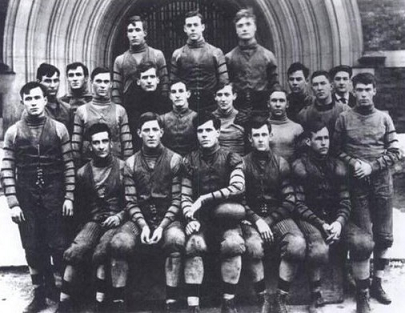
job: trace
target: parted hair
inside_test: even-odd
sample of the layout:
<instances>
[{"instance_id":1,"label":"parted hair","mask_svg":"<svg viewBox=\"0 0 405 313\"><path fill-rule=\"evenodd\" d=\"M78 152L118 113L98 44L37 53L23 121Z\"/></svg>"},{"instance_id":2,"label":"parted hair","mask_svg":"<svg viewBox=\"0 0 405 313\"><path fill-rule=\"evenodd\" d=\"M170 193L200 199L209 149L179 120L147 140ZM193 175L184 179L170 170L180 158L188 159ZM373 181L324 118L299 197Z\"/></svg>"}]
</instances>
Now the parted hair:
<instances>
[{"instance_id":1,"label":"parted hair","mask_svg":"<svg viewBox=\"0 0 405 313\"><path fill-rule=\"evenodd\" d=\"M352 80L353 87L355 88L357 84L361 83L366 85L371 84L374 86L372 87L376 87L376 83L377 83L376 79L374 75L370 73L360 73L356 75L355 75Z\"/></svg>"},{"instance_id":2,"label":"parted hair","mask_svg":"<svg viewBox=\"0 0 405 313\"><path fill-rule=\"evenodd\" d=\"M272 129L271 125L267 118L260 115L254 114L256 115L252 115L248 121L245 126L245 130L249 136L250 135L252 134L252 129L258 129L265 125L266 125L269 131L270 134L272 130Z\"/></svg>"},{"instance_id":3,"label":"parted hair","mask_svg":"<svg viewBox=\"0 0 405 313\"><path fill-rule=\"evenodd\" d=\"M328 80L330 83L331 81L331 77L327 71L323 70L317 70L319 71L315 71L311 76L311 83L312 81L315 77L321 76L325 76Z\"/></svg>"},{"instance_id":4,"label":"parted hair","mask_svg":"<svg viewBox=\"0 0 405 313\"><path fill-rule=\"evenodd\" d=\"M200 13L198 9L196 10L190 11L185 14L185 19L188 18L196 16L200 18L201 22L201 24L204 24L205 23L204 18L201 13Z\"/></svg>"},{"instance_id":5,"label":"parted hair","mask_svg":"<svg viewBox=\"0 0 405 313\"><path fill-rule=\"evenodd\" d=\"M87 77L89 76L89 71L87 67L83 63L79 62L75 62L68 64L66 67L66 74L68 74L68 71L71 70L77 69L78 67L82 67L83 69L84 76Z\"/></svg>"},{"instance_id":6,"label":"parted hair","mask_svg":"<svg viewBox=\"0 0 405 313\"><path fill-rule=\"evenodd\" d=\"M141 17L142 16L135 15L128 18L126 26L127 26L131 24L135 26L136 21L137 22L141 22L143 26L143 30L146 31L147 25L147 24L146 20Z\"/></svg>"},{"instance_id":7,"label":"parted hair","mask_svg":"<svg viewBox=\"0 0 405 313\"><path fill-rule=\"evenodd\" d=\"M91 80L94 80L94 77L99 74L105 73L109 73L111 77L111 73L109 69L104 67L97 67L92 71L91 76Z\"/></svg>"},{"instance_id":8,"label":"parted hair","mask_svg":"<svg viewBox=\"0 0 405 313\"><path fill-rule=\"evenodd\" d=\"M303 72L305 79L308 79L309 75L309 69L303 64L299 62L296 62L291 64L287 71L287 76L291 75L293 73L301 70Z\"/></svg>"},{"instance_id":9,"label":"parted hair","mask_svg":"<svg viewBox=\"0 0 405 313\"><path fill-rule=\"evenodd\" d=\"M307 138L311 139L312 138L312 134L316 133L326 127L328 126L321 120L317 119L312 119L314 120L309 120L305 125L304 129L303 138Z\"/></svg>"},{"instance_id":10,"label":"parted hair","mask_svg":"<svg viewBox=\"0 0 405 313\"><path fill-rule=\"evenodd\" d=\"M146 112L141 115L139 121L138 129L141 130L143 125L147 122L152 121L157 121L160 128L163 128L163 123L159 115L155 113L151 112Z\"/></svg>"},{"instance_id":11,"label":"parted hair","mask_svg":"<svg viewBox=\"0 0 405 313\"><path fill-rule=\"evenodd\" d=\"M233 20L234 23L236 24L240 19L245 18L252 18L256 24L256 16L253 12L253 10L250 6L249 8L242 9L237 12L234 19Z\"/></svg>"},{"instance_id":12,"label":"parted hair","mask_svg":"<svg viewBox=\"0 0 405 313\"><path fill-rule=\"evenodd\" d=\"M39 88L42 90L44 96L48 95L47 94L47 88L40 83L35 81L33 81L26 83L20 90L20 96L22 100L24 94L29 94L29 93L32 89Z\"/></svg>"},{"instance_id":13,"label":"parted hair","mask_svg":"<svg viewBox=\"0 0 405 313\"><path fill-rule=\"evenodd\" d=\"M89 127L89 128L87 131L86 136L87 140L91 141L93 135L99 133L103 132L107 132L108 134L108 138L111 139L111 131L108 125L104 123L96 123Z\"/></svg>"},{"instance_id":14,"label":"parted hair","mask_svg":"<svg viewBox=\"0 0 405 313\"><path fill-rule=\"evenodd\" d=\"M151 61L144 61L137 67L136 76L139 79L141 76L141 74L152 68L154 68L156 71L157 74L157 68L156 64Z\"/></svg>"},{"instance_id":15,"label":"parted hair","mask_svg":"<svg viewBox=\"0 0 405 313\"><path fill-rule=\"evenodd\" d=\"M197 130L198 127L206 123L207 122L212 120L213 121L213 125L216 130L219 130L221 126L221 120L217 117L211 112L207 111L204 111L199 113L194 117L192 121L194 129Z\"/></svg>"},{"instance_id":16,"label":"parted hair","mask_svg":"<svg viewBox=\"0 0 405 313\"><path fill-rule=\"evenodd\" d=\"M36 79L39 81L41 81L43 76L50 77L52 77L56 72L59 77L60 75L60 70L56 67L53 65L47 63L43 63L37 68Z\"/></svg>"},{"instance_id":17,"label":"parted hair","mask_svg":"<svg viewBox=\"0 0 405 313\"><path fill-rule=\"evenodd\" d=\"M331 78L333 79L338 72L345 72L349 74L349 77L353 76L352 75L352 68L350 66L344 65L338 65L340 66L333 67L329 72Z\"/></svg>"}]
</instances>

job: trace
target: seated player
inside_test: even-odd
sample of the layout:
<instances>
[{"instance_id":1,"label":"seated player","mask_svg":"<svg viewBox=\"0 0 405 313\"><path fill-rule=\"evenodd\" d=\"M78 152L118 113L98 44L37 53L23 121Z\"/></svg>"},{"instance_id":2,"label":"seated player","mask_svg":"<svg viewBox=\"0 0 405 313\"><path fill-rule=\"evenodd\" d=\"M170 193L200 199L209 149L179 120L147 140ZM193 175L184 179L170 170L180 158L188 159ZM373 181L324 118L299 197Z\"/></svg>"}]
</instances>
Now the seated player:
<instances>
[{"instance_id":1,"label":"seated player","mask_svg":"<svg viewBox=\"0 0 405 313\"><path fill-rule=\"evenodd\" d=\"M318 313L323 305L321 290L321 274L322 266L328 262L329 249L335 242L340 242L349 250L353 268L353 275L355 279L360 280L367 275L368 267L364 265L370 256L374 245L371 235L367 233L351 221L349 219L351 207L347 183L347 169L343 162L329 155L329 145L330 141L328 128L323 123L314 121L308 124L305 133L305 142L308 147L308 152L294 162L292 166L297 200L296 211L299 218L297 222L307 241L307 260L309 269L311 296L312 300L309 309L309 313Z\"/></svg>"},{"instance_id":2,"label":"seated player","mask_svg":"<svg viewBox=\"0 0 405 313\"><path fill-rule=\"evenodd\" d=\"M193 121L194 126L197 133L199 148L185 157L185 171L182 181L182 209L187 222L186 230L187 238L186 245L185 268L184 272L189 312L200 312L199 303L199 293L204 276L203 255L208 251L219 255L221 264L221 272L223 297L221 313L237 313L234 300L241 269L241 256L245 251L245 245L239 224L239 220L244 217L245 210L238 202L242 200L244 189L244 177L242 169L243 165L241 157L237 154L221 148L219 144L221 121L211 113L203 112L196 116Z\"/></svg>"},{"instance_id":3,"label":"seated player","mask_svg":"<svg viewBox=\"0 0 405 313\"><path fill-rule=\"evenodd\" d=\"M108 261L107 254L107 247L118 226L122 223L124 216L124 187L123 182L124 162L112 155L111 131L106 124L98 123L92 125L87 132L90 140L90 148L93 153L92 160L79 169L77 175L77 199L76 206L80 216L81 229L68 249L64 252L64 259L66 266L63 278L58 312L72 312L72 298L74 290L77 290L80 283L80 277L83 266L91 260L96 269L96 291L96 304L98 308L105 307L104 296L106 289L106 266Z\"/></svg>"},{"instance_id":4,"label":"seated player","mask_svg":"<svg viewBox=\"0 0 405 313\"><path fill-rule=\"evenodd\" d=\"M215 100L217 103L217 109L212 113L221 120L221 127L219 141L221 147L226 148L233 152L237 153L242 156L245 154L244 128L240 125L235 124L235 119L239 111L235 109L233 103L237 96L233 89L233 84L228 84L226 85L221 85L217 91L215 95Z\"/></svg>"},{"instance_id":5,"label":"seated player","mask_svg":"<svg viewBox=\"0 0 405 313\"><path fill-rule=\"evenodd\" d=\"M242 224L246 247L247 266L252 274L255 289L262 302L261 313L287 313L286 299L291 284L296 274L299 264L304 260L306 244L302 233L292 218L295 205L295 196L293 187L290 180L290 168L286 160L274 154L270 147L271 135L271 126L265 118L259 117L253 117L247 125L248 136L254 150L244 157L246 184L246 220ZM278 283L275 298L271 299L265 292L264 271L262 259L265 247L270 248L271 253L276 253L280 259Z\"/></svg>"},{"instance_id":6,"label":"seated player","mask_svg":"<svg viewBox=\"0 0 405 313\"><path fill-rule=\"evenodd\" d=\"M124 312L126 306L125 297L125 289L127 282L130 258L136 254L144 251L156 249L151 253L157 255L163 253L166 257L165 267L166 283L166 311L171 312L176 306L179 294L179 286L181 274L181 258L184 250L185 236L183 228L179 220L181 193L180 187L182 164L181 156L162 145L161 140L164 131L159 117L156 113L146 112L140 118L138 134L142 139L142 148L126 161L124 182L125 188L126 210L130 219L121 227L111 241L112 265L113 305L114 312Z\"/></svg>"}]
</instances>

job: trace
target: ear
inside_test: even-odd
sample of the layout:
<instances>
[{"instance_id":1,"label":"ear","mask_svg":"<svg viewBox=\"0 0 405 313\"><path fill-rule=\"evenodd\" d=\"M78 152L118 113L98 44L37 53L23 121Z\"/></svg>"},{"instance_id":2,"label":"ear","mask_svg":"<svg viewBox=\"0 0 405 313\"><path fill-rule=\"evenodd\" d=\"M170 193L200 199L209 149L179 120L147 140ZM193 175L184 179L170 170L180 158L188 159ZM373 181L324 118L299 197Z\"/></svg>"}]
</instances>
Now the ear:
<instances>
[{"instance_id":1,"label":"ear","mask_svg":"<svg viewBox=\"0 0 405 313\"><path fill-rule=\"evenodd\" d=\"M191 91L187 90L187 99L189 99L191 95Z\"/></svg>"},{"instance_id":2,"label":"ear","mask_svg":"<svg viewBox=\"0 0 405 313\"><path fill-rule=\"evenodd\" d=\"M147 32L145 29L144 32L145 37L146 37L148 33Z\"/></svg>"},{"instance_id":3,"label":"ear","mask_svg":"<svg viewBox=\"0 0 405 313\"><path fill-rule=\"evenodd\" d=\"M310 140L307 136L307 139L306 137L304 141L307 146L310 147Z\"/></svg>"},{"instance_id":4,"label":"ear","mask_svg":"<svg viewBox=\"0 0 405 313\"><path fill-rule=\"evenodd\" d=\"M164 128L162 127L160 128L161 136L165 135L164 134Z\"/></svg>"},{"instance_id":5,"label":"ear","mask_svg":"<svg viewBox=\"0 0 405 313\"><path fill-rule=\"evenodd\" d=\"M233 102L237 97L237 93L233 93Z\"/></svg>"},{"instance_id":6,"label":"ear","mask_svg":"<svg viewBox=\"0 0 405 313\"><path fill-rule=\"evenodd\" d=\"M139 129L138 128L137 133L140 138L142 138L141 134L141 130Z\"/></svg>"},{"instance_id":7,"label":"ear","mask_svg":"<svg viewBox=\"0 0 405 313\"><path fill-rule=\"evenodd\" d=\"M205 24L202 24L202 30L204 33L205 29Z\"/></svg>"},{"instance_id":8,"label":"ear","mask_svg":"<svg viewBox=\"0 0 405 313\"><path fill-rule=\"evenodd\" d=\"M156 77L157 84L161 83L160 82L160 81L159 77Z\"/></svg>"},{"instance_id":9,"label":"ear","mask_svg":"<svg viewBox=\"0 0 405 313\"><path fill-rule=\"evenodd\" d=\"M253 142L252 137L251 133L250 135L249 133L248 138L249 142L252 143Z\"/></svg>"},{"instance_id":10,"label":"ear","mask_svg":"<svg viewBox=\"0 0 405 313\"><path fill-rule=\"evenodd\" d=\"M137 85L140 86L140 79L137 79L136 82Z\"/></svg>"}]
</instances>

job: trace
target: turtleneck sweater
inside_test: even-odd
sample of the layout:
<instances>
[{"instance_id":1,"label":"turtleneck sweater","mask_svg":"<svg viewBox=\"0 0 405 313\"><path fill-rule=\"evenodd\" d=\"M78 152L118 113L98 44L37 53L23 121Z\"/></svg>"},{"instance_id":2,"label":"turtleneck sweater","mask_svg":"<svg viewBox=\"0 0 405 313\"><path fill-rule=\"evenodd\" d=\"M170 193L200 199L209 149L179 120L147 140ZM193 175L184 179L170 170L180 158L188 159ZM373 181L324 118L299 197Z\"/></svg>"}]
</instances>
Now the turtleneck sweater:
<instances>
[{"instance_id":1,"label":"turtleneck sweater","mask_svg":"<svg viewBox=\"0 0 405 313\"><path fill-rule=\"evenodd\" d=\"M288 162L292 162L296 156L296 147L300 136L303 132L303 129L301 125L294 122L285 116L281 118L276 118L270 115L269 122L272 127L272 133L273 135L271 139L270 146L272 150L275 154L279 155L286 159Z\"/></svg>"},{"instance_id":2,"label":"turtleneck sweater","mask_svg":"<svg viewBox=\"0 0 405 313\"><path fill-rule=\"evenodd\" d=\"M58 143L55 142L55 145L60 144L61 154L64 166L63 170L65 189L65 199L74 200L75 180L75 171L72 156L71 146L68 133L65 126L58 122L43 116L38 117L25 114L22 119L8 129L5 135L3 148L4 154L1 170L2 178L2 185L10 208L20 205L16 195L16 167L20 165L16 163L16 155L17 151L16 140L26 140L32 146L37 147L40 142L42 133L46 123L54 124L56 135L59 139ZM24 124L28 127L29 133L24 132Z\"/></svg>"},{"instance_id":3,"label":"turtleneck sweater","mask_svg":"<svg viewBox=\"0 0 405 313\"><path fill-rule=\"evenodd\" d=\"M113 157L111 153L107 156L108 157L102 158L95 156L92 161L92 168L91 166L93 177L95 190L100 198L104 198L105 194L106 186L106 182L111 172L111 170L113 165L112 160L113 162Z\"/></svg>"},{"instance_id":4,"label":"turtleneck sweater","mask_svg":"<svg viewBox=\"0 0 405 313\"><path fill-rule=\"evenodd\" d=\"M288 118L295 122L299 122L297 117L300 111L305 108L313 104L315 98L312 96L307 93L309 92L304 92L302 93L292 93L288 94L287 98L289 105L287 109L287 114Z\"/></svg>"},{"instance_id":5,"label":"turtleneck sweater","mask_svg":"<svg viewBox=\"0 0 405 313\"><path fill-rule=\"evenodd\" d=\"M372 106L368 108L363 108L356 106L354 108L342 113L337 119L333 141L335 150L339 158L344 162L353 168L358 159L368 162L371 166L373 172L383 170L391 166L400 159L402 154L399 148L396 131L392 120L389 114L381 111Z\"/></svg>"},{"instance_id":6,"label":"turtleneck sweater","mask_svg":"<svg viewBox=\"0 0 405 313\"><path fill-rule=\"evenodd\" d=\"M277 68L277 62L273 53L262 46L258 44L256 40L253 40L249 42L240 41L237 47L225 55L225 58L228 69L230 81L234 83L235 88L237 92L250 90L251 91L267 91L272 89L278 83Z\"/></svg>"},{"instance_id":7,"label":"turtleneck sweater","mask_svg":"<svg viewBox=\"0 0 405 313\"><path fill-rule=\"evenodd\" d=\"M72 145L75 161L79 165L83 164L80 162L87 162L90 158L91 154L89 150L89 143L87 139L84 135L93 124L98 123L104 123L109 126L111 133L111 139L113 147L112 151L114 155L123 160L124 160L133 154L132 139L129 127L127 114L124 108L121 106L111 102L109 98L94 97L92 101L78 108L75 115L72 139Z\"/></svg>"},{"instance_id":8,"label":"turtleneck sweater","mask_svg":"<svg viewBox=\"0 0 405 313\"><path fill-rule=\"evenodd\" d=\"M244 129L241 125L236 125L234 122L236 117L238 113L238 110L232 108L227 112L223 112L222 110L218 109L212 113L221 120L221 125L219 141L221 146L233 152L237 153L242 156L245 154Z\"/></svg>"},{"instance_id":9,"label":"turtleneck sweater","mask_svg":"<svg viewBox=\"0 0 405 313\"><path fill-rule=\"evenodd\" d=\"M69 85L69 92L64 96L59 99L64 102L69 104L72 112L74 114L79 106L80 106L91 101L92 100L92 96L90 92L89 93L88 85L87 81L85 81L82 87L78 89L72 89Z\"/></svg>"},{"instance_id":10,"label":"turtleneck sweater","mask_svg":"<svg viewBox=\"0 0 405 313\"><path fill-rule=\"evenodd\" d=\"M214 92L216 88L219 84L225 84L229 83L227 68L222 50L209 44L202 38L197 41L188 40L184 46L174 51L172 57L171 62L170 81L184 81L186 84L188 89L192 91L205 91Z\"/></svg>"},{"instance_id":11,"label":"turtleneck sweater","mask_svg":"<svg viewBox=\"0 0 405 313\"><path fill-rule=\"evenodd\" d=\"M69 132L70 134L72 131L73 115L69 104L62 101L62 100L54 98L48 98L48 102L46 106L45 107L45 114L53 119L58 121L65 125Z\"/></svg>"},{"instance_id":12,"label":"turtleneck sweater","mask_svg":"<svg viewBox=\"0 0 405 313\"><path fill-rule=\"evenodd\" d=\"M293 163L292 168L294 185L296 193L296 211L301 219L310 223L322 231L324 223L332 223L337 220L343 227L347 223L351 210L351 205L347 183L347 170L344 164L340 161L328 155L323 156L316 154L312 150L298 159Z\"/></svg>"},{"instance_id":13,"label":"turtleneck sweater","mask_svg":"<svg viewBox=\"0 0 405 313\"><path fill-rule=\"evenodd\" d=\"M167 95L169 88L169 80L165 57L164 58L163 51L150 47L144 42L143 44L129 47L127 51L115 59L113 69L113 86L111 98L114 103L120 104L127 108L129 108L134 105L133 93L140 89L140 87L136 85L137 69L140 64L144 62L152 62L157 68L157 75L160 81L159 90L163 95Z\"/></svg>"}]
</instances>

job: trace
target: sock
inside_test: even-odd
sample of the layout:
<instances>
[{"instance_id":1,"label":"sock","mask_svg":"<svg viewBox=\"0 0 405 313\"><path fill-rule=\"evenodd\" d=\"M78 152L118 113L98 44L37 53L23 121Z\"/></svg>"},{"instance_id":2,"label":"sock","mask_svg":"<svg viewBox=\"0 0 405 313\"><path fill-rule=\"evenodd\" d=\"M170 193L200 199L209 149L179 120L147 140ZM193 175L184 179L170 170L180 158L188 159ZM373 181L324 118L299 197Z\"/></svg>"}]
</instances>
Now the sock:
<instances>
[{"instance_id":1,"label":"sock","mask_svg":"<svg viewBox=\"0 0 405 313\"><path fill-rule=\"evenodd\" d=\"M112 293L113 297L113 302L124 302L125 298L125 287L113 287Z\"/></svg>"},{"instance_id":2,"label":"sock","mask_svg":"<svg viewBox=\"0 0 405 313\"><path fill-rule=\"evenodd\" d=\"M285 293L289 293L289 291L291 283L286 281L281 278L279 278L278 281L278 289L284 292Z\"/></svg>"},{"instance_id":3,"label":"sock","mask_svg":"<svg viewBox=\"0 0 405 313\"><path fill-rule=\"evenodd\" d=\"M316 293L320 292L321 286L321 281L319 280L315 281L311 281L310 283L310 287L311 293Z\"/></svg>"},{"instance_id":4,"label":"sock","mask_svg":"<svg viewBox=\"0 0 405 313\"><path fill-rule=\"evenodd\" d=\"M228 300L233 298L235 297L236 289L236 284L232 284L224 282L222 282L222 286L223 298Z\"/></svg>"},{"instance_id":5,"label":"sock","mask_svg":"<svg viewBox=\"0 0 405 313\"><path fill-rule=\"evenodd\" d=\"M256 294L261 294L265 292L266 288L264 279L263 279L259 281L255 283L254 282L254 287Z\"/></svg>"},{"instance_id":6,"label":"sock","mask_svg":"<svg viewBox=\"0 0 405 313\"><path fill-rule=\"evenodd\" d=\"M178 287L174 287L166 285L166 303L169 303L174 302L178 299L179 295L179 291Z\"/></svg>"},{"instance_id":7,"label":"sock","mask_svg":"<svg viewBox=\"0 0 405 313\"><path fill-rule=\"evenodd\" d=\"M103 302L105 298L105 294L107 291L107 284L106 280L102 279L101 279L97 277L96 280L96 301L101 302Z\"/></svg>"},{"instance_id":8,"label":"sock","mask_svg":"<svg viewBox=\"0 0 405 313\"><path fill-rule=\"evenodd\" d=\"M60 295L60 301L62 302L67 300L71 298L72 290L72 286L71 282L67 281L63 279L62 282L61 290Z\"/></svg>"},{"instance_id":9,"label":"sock","mask_svg":"<svg viewBox=\"0 0 405 313\"><path fill-rule=\"evenodd\" d=\"M356 280L357 291L358 290L365 290L369 288L369 285L370 281L368 277L367 279L361 280Z\"/></svg>"}]
</instances>

